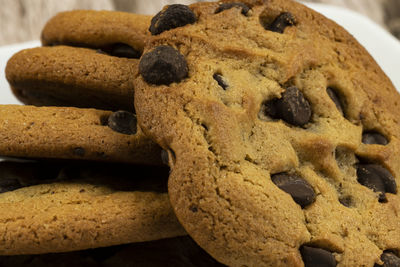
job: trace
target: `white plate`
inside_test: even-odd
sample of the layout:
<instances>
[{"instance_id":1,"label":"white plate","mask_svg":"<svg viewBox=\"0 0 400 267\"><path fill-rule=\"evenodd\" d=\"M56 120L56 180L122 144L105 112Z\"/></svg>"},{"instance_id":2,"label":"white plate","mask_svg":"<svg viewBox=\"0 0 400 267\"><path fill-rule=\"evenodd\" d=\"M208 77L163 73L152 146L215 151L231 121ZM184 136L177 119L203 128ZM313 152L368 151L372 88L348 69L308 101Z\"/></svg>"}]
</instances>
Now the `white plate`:
<instances>
[{"instance_id":1,"label":"white plate","mask_svg":"<svg viewBox=\"0 0 400 267\"><path fill-rule=\"evenodd\" d=\"M343 8L321 4L306 4L310 7L314 9L340 24L345 28L368 50L392 81L396 88L400 91L400 75L399 71L400 53L400 42L381 27L367 17ZM8 59L15 53L25 48L40 46L39 40L30 42L0 47L0 104L19 104L20 102L14 97L9 89L9 86L5 78L4 70Z\"/></svg>"}]
</instances>

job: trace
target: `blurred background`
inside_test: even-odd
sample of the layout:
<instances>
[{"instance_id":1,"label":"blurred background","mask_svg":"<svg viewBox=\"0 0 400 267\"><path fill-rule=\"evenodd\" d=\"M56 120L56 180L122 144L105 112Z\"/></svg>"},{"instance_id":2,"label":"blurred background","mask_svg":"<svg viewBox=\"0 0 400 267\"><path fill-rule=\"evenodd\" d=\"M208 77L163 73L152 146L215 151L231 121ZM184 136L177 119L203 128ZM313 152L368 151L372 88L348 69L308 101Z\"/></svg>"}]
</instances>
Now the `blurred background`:
<instances>
[{"instance_id":1,"label":"blurred background","mask_svg":"<svg viewBox=\"0 0 400 267\"><path fill-rule=\"evenodd\" d=\"M79 9L116 10L146 14L154 14L160 10L164 5L174 3L190 4L197 1L191 0L150 0L146 1L140 0L11 0L0 0L0 25L1 29L0 34L0 45L3 45L39 39L40 33L46 21L58 12L66 10ZM400 0L305 0L302 2L325 3L345 7L354 10L367 16L385 28L398 38L400 39Z\"/></svg>"}]
</instances>

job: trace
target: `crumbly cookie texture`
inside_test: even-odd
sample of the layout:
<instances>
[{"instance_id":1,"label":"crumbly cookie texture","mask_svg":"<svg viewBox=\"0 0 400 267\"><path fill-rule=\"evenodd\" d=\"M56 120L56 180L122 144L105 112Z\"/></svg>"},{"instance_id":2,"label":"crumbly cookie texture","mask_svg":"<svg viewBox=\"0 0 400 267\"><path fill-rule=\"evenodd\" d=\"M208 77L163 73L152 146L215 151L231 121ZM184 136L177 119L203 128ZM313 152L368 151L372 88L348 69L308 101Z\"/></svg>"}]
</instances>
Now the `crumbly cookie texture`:
<instances>
[{"instance_id":1,"label":"crumbly cookie texture","mask_svg":"<svg viewBox=\"0 0 400 267\"><path fill-rule=\"evenodd\" d=\"M135 86L135 105L140 125L145 133L168 151L172 171L169 180L169 195L174 210L183 226L198 244L219 261L230 266L367 266L387 264L393 259L399 261L400 239L400 200L398 193L400 170L399 150L400 124L400 97L393 85L368 53L351 35L332 21L296 2L285 0L200 3L189 6L196 18L195 22L181 23L151 37L142 56ZM168 7L162 10L163 14L168 13Z\"/></svg>"},{"instance_id":2,"label":"crumbly cookie texture","mask_svg":"<svg viewBox=\"0 0 400 267\"><path fill-rule=\"evenodd\" d=\"M186 267L200 267L225 266L217 262L203 250L188 236L177 237L146 242L128 244L73 252L49 254L32 255L0 256L0 263L3 267L26 266L34 267L61 266L97 266L95 267L120 266L155 267L163 266Z\"/></svg>"},{"instance_id":3,"label":"crumbly cookie texture","mask_svg":"<svg viewBox=\"0 0 400 267\"><path fill-rule=\"evenodd\" d=\"M134 75L137 71L138 59L112 56L103 51L69 46L56 46L52 47L44 47L22 50L11 57L6 66L6 77L15 96L24 104L40 106L50 105L55 106L72 106L86 108L92 108L116 110L120 109L133 111L133 85Z\"/></svg>"},{"instance_id":4,"label":"crumbly cookie texture","mask_svg":"<svg viewBox=\"0 0 400 267\"><path fill-rule=\"evenodd\" d=\"M147 30L150 24L151 16L141 15L131 13L111 11L75 10L73 11L61 12L49 20L42 31L41 40L43 45L52 45L67 44L77 46L93 47L96 48L106 47L110 45L120 43L128 45L138 51L142 51L145 43L149 34Z\"/></svg>"},{"instance_id":5,"label":"crumbly cookie texture","mask_svg":"<svg viewBox=\"0 0 400 267\"><path fill-rule=\"evenodd\" d=\"M118 111L114 112L92 109L83 109L71 107L39 107L19 105L1 105L0 110L0 155L12 157L45 158L89 160L132 163L140 163L154 165L161 165L161 148L145 136L137 125L136 116L132 113L125 111Z\"/></svg>"},{"instance_id":6,"label":"crumbly cookie texture","mask_svg":"<svg viewBox=\"0 0 400 267\"><path fill-rule=\"evenodd\" d=\"M50 163L26 162L11 162L1 161L0 166L0 214L0 255L36 254L72 251L135 242L140 242L185 235L186 233L177 220L170 205L166 189L168 169L141 166L101 164L71 164L55 162Z\"/></svg>"}]
</instances>

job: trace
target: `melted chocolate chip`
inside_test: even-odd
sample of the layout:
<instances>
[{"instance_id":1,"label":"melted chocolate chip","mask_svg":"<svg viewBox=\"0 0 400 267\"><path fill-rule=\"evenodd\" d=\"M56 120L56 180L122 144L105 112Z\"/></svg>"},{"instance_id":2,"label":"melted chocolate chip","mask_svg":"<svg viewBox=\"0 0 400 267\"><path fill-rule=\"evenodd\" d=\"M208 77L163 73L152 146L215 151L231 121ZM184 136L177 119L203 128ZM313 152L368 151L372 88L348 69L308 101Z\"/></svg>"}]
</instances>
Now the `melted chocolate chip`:
<instances>
[{"instance_id":1,"label":"melted chocolate chip","mask_svg":"<svg viewBox=\"0 0 400 267\"><path fill-rule=\"evenodd\" d=\"M300 251L305 267L333 267L337 265L337 263L332 253L324 249L307 246L301 246Z\"/></svg>"},{"instance_id":2,"label":"melted chocolate chip","mask_svg":"<svg viewBox=\"0 0 400 267\"><path fill-rule=\"evenodd\" d=\"M382 202L386 202L386 198L385 193L397 193L396 181L390 172L386 169L379 165L375 164L359 164L357 170L357 179L359 183L371 189L375 192L380 192L379 201Z\"/></svg>"},{"instance_id":3,"label":"melted chocolate chip","mask_svg":"<svg viewBox=\"0 0 400 267\"><path fill-rule=\"evenodd\" d=\"M362 136L362 143L367 144L371 144L386 145L388 144L388 140L381 134L380 133L371 131L372 132L364 132Z\"/></svg>"},{"instance_id":4,"label":"melted chocolate chip","mask_svg":"<svg viewBox=\"0 0 400 267\"><path fill-rule=\"evenodd\" d=\"M125 111L116 111L109 116L107 125L113 130L120 133L131 135L136 134L137 130L137 121L136 116L132 113Z\"/></svg>"},{"instance_id":5,"label":"melted chocolate chip","mask_svg":"<svg viewBox=\"0 0 400 267\"><path fill-rule=\"evenodd\" d=\"M213 76L213 78L217 81L218 85L222 87L225 91L227 89L228 85L221 74L215 73Z\"/></svg>"},{"instance_id":6,"label":"melted chocolate chip","mask_svg":"<svg viewBox=\"0 0 400 267\"><path fill-rule=\"evenodd\" d=\"M326 89L327 93L331 99L335 104L337 108L342 115L344 115L344 110L343 105L339 97L333 88L329 87Z\"/></svg>"},{"instance_id":7,"label":"melted chocolate chip","mask_svg":"<svg viewBox=\"0 0 400 267\"><path fill-rule=\"evenodd\" d=\"M222 12L222 11L230 9L235 7L237 8L241 8L241 14L245 15L249 12L250 8L246 5L243 3L238 2L234 2L232 3L224 3L220 4L218 8L216 9L215 14Z\"/></svg>"},{"instance_id":8,"label":"melted chocolate chip","mask_svg":"<svg viewBox=\"0 0 400 267\"><path fill-rule=\"evenodd\" d=\"M385 263L382 265L375 264L374 267L380 267L378 266L387 267L400 267L400 258L396 255L393 253L389 251L385 251L381 256L381 260Z\"/></svg>"},{"instance_id":9,"label":"melted chocolate chip","mask_svg":"<svg viewBox=\"0 0 400 267\"><path fill-rule=\"evenodd\" d=\"M266 103L265 109L266 115L276 119L282 119L288 123L297 126L302 126L309 122L311 118L311 110L309 102L304 98L303 94L299 91L297 87L292 86L292 87L287 88L280 99L274 99Z\"/></svg>"},{"instance_id":10,"label":"melted chocolate chip","mask_svg":"<svg viewBox=\"0 0 400 267\"><path fill-rule=\"evenodd\" d=\"M291 13L287 12L283 12L285 13L280 14L266 29L274 32L283 33L286 27L295 25L296 24L296 20L294 16Z\"/></svg>"},{"instance_id":11,"label":"melted chocolate chip","mask_svg":"<svg viewBox=\"0 0 400 267\"><path fill-rule=\"evenodd\" d=\"M161 85L168 85L173 82L179 82L183 79L188 76L188 68L186 60L180 52L173 48L169 46L159 46L153 50L143 55L140 61L139 68L139 72L143 77L145 81L152 84Z\"/></svg>"},{"instance_id":12,"label":"melted chocolate chip","mask_svg":"<svg viewBox=\"0 0 400 267\"><path fill-rule=\"evenodd\" d=\"M279 173L281 174L276 174L271 177L272 180L279 188L292 196L293 200L303 208L309 205L315 201L316 196L314 191L310 184L307 181L300 177L295 175L291 175L286 173Z\"/></svg>"},{"instance_id":13,"label":"melted chocolate chip","mask_svg":"<svg viewBox=\"0 0 400 267\"><path fill-rule=\"evenodd\" d=\"M169 6L163 10L158 13L152 18L151 23L149 30L152 35L157 35L165 31L175 28L184 26L196 22L196 17L192 10L188 6L180 4L174 4Z\"/></svg>"}]
</instances>

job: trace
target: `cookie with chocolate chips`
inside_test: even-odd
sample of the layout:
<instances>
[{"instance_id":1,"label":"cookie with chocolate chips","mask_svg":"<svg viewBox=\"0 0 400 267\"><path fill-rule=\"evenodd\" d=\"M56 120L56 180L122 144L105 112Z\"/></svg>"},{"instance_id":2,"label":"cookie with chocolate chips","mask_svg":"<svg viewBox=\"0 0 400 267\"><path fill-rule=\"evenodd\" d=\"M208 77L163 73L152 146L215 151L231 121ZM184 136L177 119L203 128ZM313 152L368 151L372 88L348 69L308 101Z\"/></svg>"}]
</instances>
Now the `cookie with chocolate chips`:
<instances>
[{"instance_id":1,"label":"cookie with chocolate chips","mask_svg":"<svg viewBox=\"0 0 400 267\"><path fill-rule=\"evenodd\" d=\"M168 168L118 164L90 163L59 161L46 162L41 161L18 162L14 161L0 161L0 236L0 255L19 255L73 251L136 242L141 242L185 235L186 233L177 220L169 203L167 191Z\"/></svg>"},{"instance_id":2,"label":"cookie with chocolate chips","mask_svg":"<svg viewBox=\"0 0 400 267\"><path fill-rule=\"evenodd\" d=\"M26 105L0 105L0 157L44 158L51 159L63 159L86 160L109 162L117 162L153 165L161 165L161 150L159 146L146 137L137 125L136 114L126 111L111 111L70 107L38 107Z\"/></svg>"},{"instance_id":3,"label":"cookie with chocolate chips","mask_svg":"<svg viewBox=\"0 0 400 267\"><path fill-rule=\"evenodd\" d=\"M133 81L137 71L137 66L146 40L149 35L148 28L150 24L151 16L112 11L101 11L78 10L74 11L61 12L49 20L43 29L41 39L43 47L22 50L11 57L7 64L6 71L6 77L15 96L23 103L33 105L72 106L91 108L134 111L133 102Z\"/></svg>"},{"instance_id":4,"label":"cookie with chocolate chips","mask_svg":"<svg viewBox=\"0 0 400 267\"><path fill-rule=\"evenodd\" d=\"M139 65L139 73L135 85L135 104L139 124L145 133L159 144L167 153L171 171L168 187L171 203L180 222L193 239L217 260L230 266L375 266L390 266L399 261L400 241L400 197L398 193L400 170L400 108L400 97L390 81L363 47L348 33L334 22L296 2L287 0L254 1L250 0L192 4L188 7L195 16L195 22L168 29L149 38ZM153 62L164 62L165 68Z\"/></svg>"},{"instance_id":5,"label":"cookie with chocolate chips","mask_svg":"<svg viewBox=\"0 0 400 267\"><path fill-rule=\"evenodd\" d=\"M134 59L111 56L93 49L60 45L51 47L40 47L23 50L13 55L6 64L6 77L14 95L24 104L39 106L74 106L84 108L95 108L107 110L114 110L123 109L133 112L134 77L137 72L138 59Z\"/></svg>"}]
</instances>

